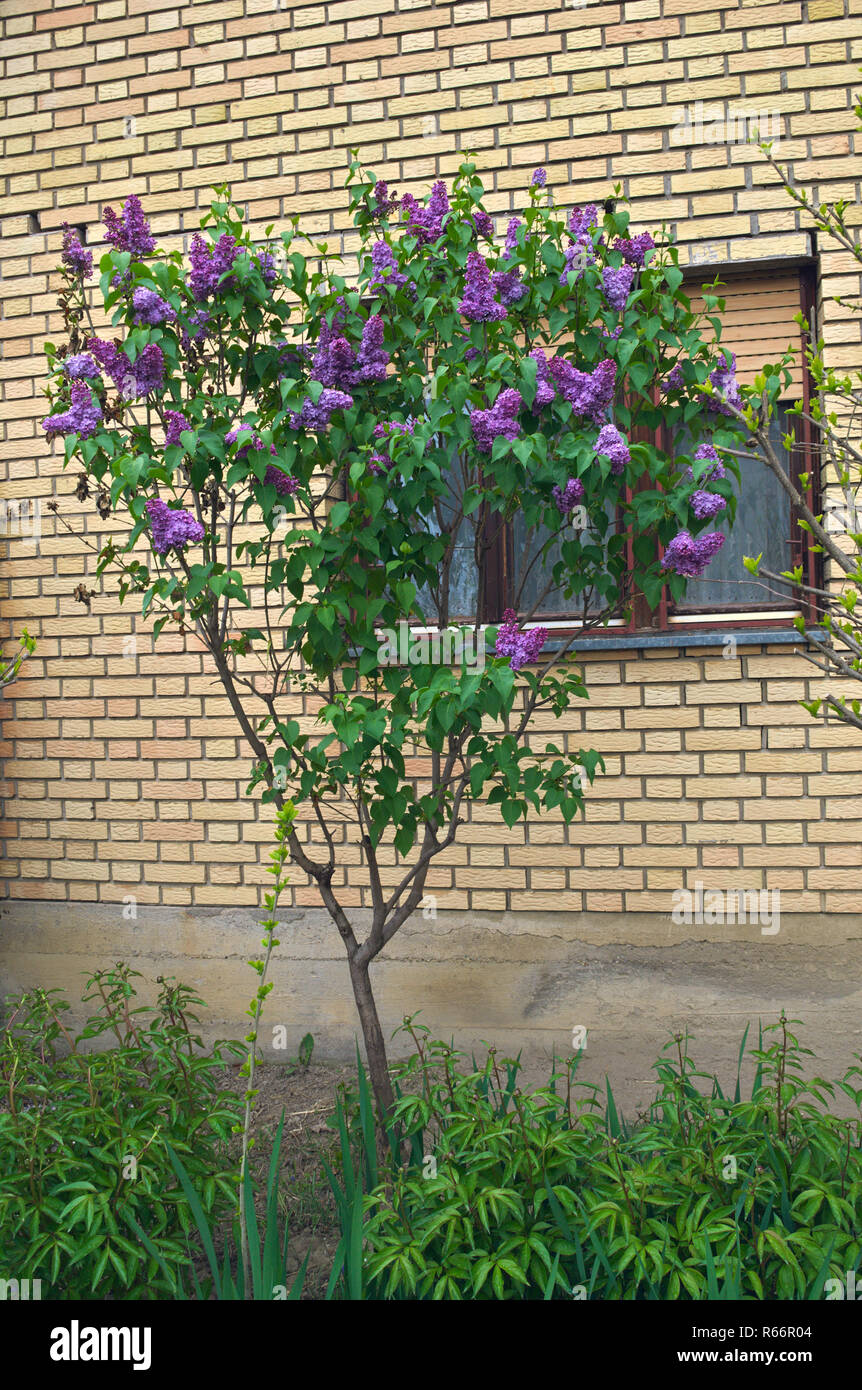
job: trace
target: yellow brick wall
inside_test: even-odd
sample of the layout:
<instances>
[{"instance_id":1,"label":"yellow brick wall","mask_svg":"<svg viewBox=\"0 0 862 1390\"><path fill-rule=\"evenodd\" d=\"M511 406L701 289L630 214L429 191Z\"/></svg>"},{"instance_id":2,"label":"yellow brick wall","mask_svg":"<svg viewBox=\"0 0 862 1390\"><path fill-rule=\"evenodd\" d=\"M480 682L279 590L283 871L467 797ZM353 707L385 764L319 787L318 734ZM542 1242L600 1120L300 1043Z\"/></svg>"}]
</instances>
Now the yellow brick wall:
<instances>
[{"instance_id":1,"label":"yellow brick wall","mask_svg":"<svg viewBox=\"0 0 862 1390\"><path fill-rule=\"evenodd\" d=\"M633 201L633 228L674 225L685 260L705 267L791 260L809 251L808 232L759 155L742 144L681 144L672 137L687 111L715 120L715 107L777 114L781 157L823 199L857 196L859 169L850 107L862 57L861 0L716 4L709 0L636 0L630 4L545 0L353 0L312 6L288 0L219 0L185 6L165 0L111 0L88 4L2 0L2 37L2 358L0 362L0 496L42 500L42 545L0 538L0 636L30 626L39 651L2 704L4 887L9 898L186 906L257 905L270 838L268 820L243 794L248 763L232 717L195 648L164 638L154 653L144 625L116 602L114 584L93 579L91 543L104 529L43 437L43 341L58 338L55 270L62 222L87 223L91 245L99 239L102 207L138 192L161 244L177 245L195 229L211 183L227 179L257 228L299 212L307 229L352 244L343 185L349 145L398 190L418 193L455 170L463 148L475 150L499 226L516 209L534 166L545 166L559 201L570 205L605 196L616 182ZM508 831L494 810L477 806L453 850L436 862L428 886L442 909L668 911L672 889L695 880L780 888L785 911L859 911L862 752L853 733L810 721L795 702L820 690L813 667L779 647L743 647L729 660L716 648L602 652L586 657L590 703L571 712L564 729L572 747L595 745L609 765L589 794L587 819L567 830L553 816ZM820 277L821 326L832 366L862 367L859 325L829 299L859 286L850 257L823 246ZM344 902L363 902L358 847L346 841L339 850ZM89 610L71 596L81 579L98 592ZM294 874L296 904L318 902ZM43 505L54 498L73 535ZM123 645L136 632L137 655Z\"/></svg>"}]
</instances>

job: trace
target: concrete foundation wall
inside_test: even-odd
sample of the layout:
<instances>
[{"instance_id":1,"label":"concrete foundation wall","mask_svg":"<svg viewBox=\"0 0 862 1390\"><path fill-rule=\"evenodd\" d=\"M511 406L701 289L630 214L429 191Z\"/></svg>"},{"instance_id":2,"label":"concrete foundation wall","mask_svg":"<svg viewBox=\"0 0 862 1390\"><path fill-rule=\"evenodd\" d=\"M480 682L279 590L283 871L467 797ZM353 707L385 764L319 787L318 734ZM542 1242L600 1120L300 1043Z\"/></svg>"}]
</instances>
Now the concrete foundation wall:
<instances>
[{"instance_id":1,"label":"concrete foundation wall","mask_svg":"<svg viewBox=\"0 0 862 1390\"><path fill-rule=\"evenodd\" d=\"M578 1076L603 1086L606 1073L627 1115L644 1106L653 1089L652 1065L672 1032L688 1030L695 1038L693 1059L732 1087L745 1023L751 1023L749 1045L757 1046L757 1024L775 1022L781 1010L803 1022L800 1041L818 1054L811 1068L828 1078L841 1076L862 1047L862 914L781 916L779 933L764 937L758 924L684 926L660 914L443 913L434 921L411 918L374 968L374 984L387 1036L406 1014L418 1012L434 1037L454 1038L460 1048L487 1041L506 1055L523 1051L528 1081L544 1081L553 1055L571 1056L573 1027L587 1027L587 1045ZM5 993L37 985L65 987L74 1005L86 972L121 958L148 977L140 996L152 999L156 975L173 975L198 989L208 1006L202 1020L205 1038L241 1037L256 978L245 962L256 953L261 933L255 915L243 909L138 908L136 921L123 921L115 907L66 904L57 907L20 903L5 912L0 942L0 982ZM262 1037L264 1057L276 1062L295 1054L301 1036L311 1031L320 1056L351 1057L358 1027L341 940L322 912L310 909L286 914L271 973L275 986L267 1002ZM273 1028L287 1027L288 1052L273 1050ZM400 1039L392 1047L393 1057L409 1049Z\"/></svg>"}]
</instances>

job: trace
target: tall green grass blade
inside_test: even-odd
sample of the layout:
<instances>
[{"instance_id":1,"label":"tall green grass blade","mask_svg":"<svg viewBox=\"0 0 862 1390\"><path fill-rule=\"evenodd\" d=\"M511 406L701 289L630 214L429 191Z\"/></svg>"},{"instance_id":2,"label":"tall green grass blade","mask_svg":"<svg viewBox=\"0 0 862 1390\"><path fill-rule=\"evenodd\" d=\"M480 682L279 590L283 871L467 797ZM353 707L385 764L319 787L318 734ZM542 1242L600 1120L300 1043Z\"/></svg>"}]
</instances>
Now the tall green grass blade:
<instances>
[{"instance_id":1,"label":"tall green grass blade","mask_svg":"<svg viewBox=\"0 0 862 1390\"><path fill-rule=\"evenodd\" d=\"M826 1255L821 1265L813 1284L807 1301L816 1301L821 1298L824 1286L829 1273L831 1259L835 1244L835 1238L833 1237Z\"/></svg>"},{"instance_id":2,"label":"tall green grass blade","mask_svg":"<svg viewBox=\"0 0 862 1390\"><path fill-rule=\"evenodd\" d=\"M757 1163L755 1158L748 1172L734 1211L734 1221L738 1223L740 1213L743 1207L747 1194L755 1175Z\"/></svg>"},{"instance_id":3,"label":"tall green grass blade","mask_svg":"<svg viewBox=\"0 0 862 1390\"><path fill-rule=\"evenodd\" d=\"M718 1286L710 1242L706 1238L704 1250L704 1258L707 1278L708 1298L711 1301L718 1301L721 1297Z\"/></svg>"},{"instance_id":4,"label":"tall green grass blade","mask_svg":"<svg viewBox=\"0 0 862 1390\"><path fill-rule=\"evenodd\" d=\"M619 1280L609 1261L608 1256L603 1244L593 1229L589 1229L587 1233L591 1244L599 1262L605 1270L611 1281L611 1293L614 1294L619 1286ZM593 1286L595 1282L596 1269L594 1265L593 1274Z\"/></svg>"},{"instance_id":5,"label":"tall green grass blade","mask_svg":"<svg viewBox=\"0 0 862 1390\"><path fill-rule=\"evenodd\" d=\"M773 1169L779 1181L781 1193L781 1201L780 1206L782 1221L787 1231L791 1233L797 1229L791 1213L787 1187L785 1181L782 1163L767 1135L764 1138Z\"/></svg>"},{"instance_id":6,"label":"tall green grass blade","mask_svg":"<svg viewBox=\"0 0 862 1390\"><path fill-rule=\"evenodd\" d=\"M373 1108L368 1083L357 1044L356 1049L360 1117L360 1127L363 1143L367 1188L370 1192L378 1185L376 1134Z\"/></svg>"},{"instance_id":7,"label":"tall green grass blade","mask_svg":"<svg viewBox=\"0 0 862 1390\"><path fill-rule=\"evenodd\" d=\"M166 1143L166 1148L169 1158L184 1191L200 1234L215 1285L219 1284L219 1271L210 1227L197 1194L192 1185L186 1171L179 1158L170 1145Z\"/></svg>"},{"instance_id":8,"label":"tall green grass blade","mask_svg":"<svg viewBox=\"0 0 862 1390\"><path fill-rule=\"evenodd\" d=\"M285 1113L283 1110L274 1138L267 1182L267 1208L276 1190L279 1168L279 1162Z\"/></svg>"},{"instance_id":9,"label":"tall green grass blade","mask_svg":"<svg viewBox=\"0 0 862 1390\"><path fill-rule=\"evenodd\" d=\"M746 1026L738 1056L738 1066L736 1083L734 1095L734 1104L739 1104L741 1096L741 1068L745 1053L745 1049L750 1028L750 1021Z\"/></svg>"},{"instance_id":10,"label":"tall green grass blade","mask_svg":"<svg viewBox=\"0 0 862 1390\"><path fill-rule=\"evenodd\" d=\"M134 1217L129 1213L126 1219L133 1229L149 1255L156 1260L171 1286L171 1298L187 1301L187 1296L177 1270L170 1268L166 1263L147 1235L142 1229Z\"/></svg>"},{"instance_id":11,"label":"tall green grass blade","mask_svg":"<svg viewBox=\"0 0 862 1390\"><path fill-rule=\"evenodd\" d=\"M758 1061L752 1089L752 1100L756 1097L762 1086L763 1065L761 1061ZM762 1022L759 1020L759 1032L758 1051L763 1051L763 1033Z\"/></svg>"},{"instance_id":12,"label":"tall green grass blade","mask_svg":"<svg viewBox=\"0 0 862 1390\"><path fill-rule=\"evenodd\" d=\"M772 1224L772 1220L774 1209L774 1200L770 1198L766 1211L762 1219L758 1224L758 1226L761 1232L767 1230Z\"/></svg>"},{"instance_id":13,"label":"tall green grass blade","mask_svg":"<svg viewBox=\"0 0 862 1390\"><path fill-rule=\"evenodd\" d=\"M349 1203L344 1189L341 1185L325 1157L321 1154L321 1161L335 1199L337 1209L342 1227L346 1225L349 1209Z\"/></svg>"},{"instance_id":14,"label":"tall green grass blade","mask_svg":"<svg viewBox=\"0 0 862 1390\"><path fill-rule=\"evenodd\" d=\"M346 1203L351 1204L355 1182L349 1130L340 1097L336 1109L336 1113L341 1151L342 1165L343 1196Z\"/></svg>"},{"instance_id":15,"label":"tall green grass blade","mask_svg":"<svg viewBox=\"0 0 862 1390\"><path fill-rule=\"evenodd\" d=\"M584 1283L586 1276L586 1269L581 1242L577 1231L570 1226L562 1207L545 1173L543 1173L545 1181L545 1190L548 1196L549 1205L558 1228L566 1239L575 1246L579 1280Z\"/></svg>"},{"instance_id":16,"label":"tall green grass blade","mask_svg":"<svg viewBox=\"0 0 862 1390\"><path fill-rule=\"evenodd\" d=\"M244 1177L243 1196L245 1210L251 1280L251 1293L253 1299L258 1299L272 1296L262 1291L262 1278L260 1236L255 1206L254 1193L250 1172L247 1167ZM243 1280L245 1276L243 1268L242 1274Z\"/></svg>"},{"instance_id":17,"label":"tall green grass blade","mask_svg":"<svg viewBox=\"0 0 862 1390\"><path fill-rule=\"evenodd\" d=\"M326 1296L327 1301L333 1299L335 1290L343 1270L347 1245L347 1235L342 1234L333 1260L333 1264L327 1287Z\"/></svg>"},{"instance_id":18,"label":"tall green grass blade","mask_svg":"<svg viewBox=\"0 0 862 1390\"><path fill-rule=\"evenodd\" d=\"M557 1284L557 1278L559 1270L560 1257L558 1252L555 1257L546 1282L543 1294L543 1301L551 1301Z\"/></svg>"},{"instance_id":19,"label":"tall green grass blade","mask_svg":"<svg viewBox=\"0 0 862 1390\"><path fill-rule=\"evenodd\" d=\"M616 1106L609 1079L606 1075L607 1109L607 1124L609 1132L613 1138L617 1138L621 1136L621 1128Z\"/></svg>"},{"instance_id":20,"label":"tall green grass blade","mask_svg":"<svg viewBox=\"0 0 862 1390\"><path fill-rule=\"evenodd\" d=\"M304 1286L308 1263L311 1251L308 1251L295 1277L287 1296L287 1301L298 1301L301 1297L302 1290ZM328 1292L326 1298L330 1297Z\"/></svg>"},{"instance_id":21,"label":"tall green grass blade","mask_svg":"<svg viewBox=\"0 0 862 1390\"><path fill-rule=\"evenodd\" d=\"M278 1184L280 1154L284 1119L283 1111L274 1139L267 1184L263 1256L263 1275L266 1286L271 1287L283 1283L286 1276L289 1241L289 1224L285 1218L283 1242L279 1238Z\"/></svg>"},{"instance_id":22,"label":"tall green grass blade","mask_svg":"<svg viewBox=\"0 0 862 1390\"><path fill-rule=\"evenodd\" d=\"M354 1191L354 1196L347 1251L347 1280L349 1296L352 1301L361 1301L363 1297L363 1278L362 1257L364 1233L363 1224L363 1194L361 1185Z\"/></svg>"}]
</instances>

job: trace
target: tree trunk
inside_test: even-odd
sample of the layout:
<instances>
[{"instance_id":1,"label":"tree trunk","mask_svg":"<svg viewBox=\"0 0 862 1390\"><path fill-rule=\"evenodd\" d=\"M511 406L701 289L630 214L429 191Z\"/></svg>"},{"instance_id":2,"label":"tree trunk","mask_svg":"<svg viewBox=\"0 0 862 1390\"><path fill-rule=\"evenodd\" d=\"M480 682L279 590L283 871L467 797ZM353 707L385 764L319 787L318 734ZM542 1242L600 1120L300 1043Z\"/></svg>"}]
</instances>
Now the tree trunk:
<instances>
[{"instance_id":1,"label":"tree trunk","mask_svg":"<svg viewBox=\"0 0 862 1390\"><path fill-rule=\"evenodd\" d=\"M362 1028L371 1082L381 1125L391 1116L395 1099L388 1068L385 1043L369 978L369 963L357 961L352 957L349 961L351 981Z\"/></svg>"}]
</instances>

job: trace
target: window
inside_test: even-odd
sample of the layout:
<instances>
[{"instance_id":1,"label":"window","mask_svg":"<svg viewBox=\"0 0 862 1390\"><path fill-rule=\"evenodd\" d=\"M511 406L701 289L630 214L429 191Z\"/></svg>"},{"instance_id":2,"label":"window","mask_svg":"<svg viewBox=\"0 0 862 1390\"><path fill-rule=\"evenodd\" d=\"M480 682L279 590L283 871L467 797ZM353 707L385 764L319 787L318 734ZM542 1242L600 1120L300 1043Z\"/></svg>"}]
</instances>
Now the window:
<instances>
[{"instance_id":1,"label":"window","mask_svg":"<svg viewBox=\"0 0 862 1390\"><path fill-rule=\"evenodd\" d=\"M804 605L801 598L795 604L786 592L771 590L763 580L747 579L742 557L763 553L763 567L779 573L799 563L803 551L794 511L785 490L759 458L739 458L740 482L730 479L737 492L738 504L733 528L724 527L727 540L700 580L689 580L684 601L680 605L663 604L657 626L713 625L717 621L787 623ZM749 385L764 363L780 361L788 345L802 347L802 331L793 318L801 311L810 323L813 315L813 272L807 268L721 277L725 281L716 292L724 299L722 345L736 353L738 380ZM786 397L770 426L770 439L779 457L784 456L789 477L795 481L812 465L812 442L806 422L787 411L797 400L807 405L811 387L801 357L796 362ZM816 580L813 557L809 557L808 583ZM788 433L794 437L793 447L786 451L783 441ZM693 307L702 307L702 297L691 294ZM813 489L808 488L809 502L814 505Z\"/></svg>"},{"instance_id":2,"label":"window","mask_svg":"<svg viewBox=\"0 0 862 1390\"><path fill-rule=\"evenodd\" d=\"M803 605L769 590L764 581L747 579L742 556L762 553L764 567L779 572L797 564L803 553L800 536L787 494L759 458L740 459L739 503L733 528L725 527L726 541L701 580L689 580L684 603L674 606L666 595L654 611L640 597L633 602L631 620L613 619L609 625L615 632L705 626L724 621L735 625L788 622ZM543 593L551 567L560 556L559 540L544 561L529 565L544 537L528 533L522 515L506 523L496 516L486 519L485 539L488 543L482 586L477 583L475 561L476 530L483 522L477 514L462 521L451 557L449 621L497 622L507 606L523 614L535 611L533 621L562 626L578 623L604 605L600 600L585 604L582 596L566 600L559 592ZM811 323L813 308L813 272L807 268L743 274L726 272L714 293L725 300L721 346L736 354L738 380L749 385L765 362L778 362L789 344L802 346L802 332L794 317L800 310ZM811 446L804 422L787 410L798 399L808 404L809 384L800 357L781 409L772 423L771 438L779 454L785 452L782 437L791 432L797 442L787 455L788 472L793 479L811 466ZM609 511L605 535L594 533L588 539L604 554L616 531L616 518ZM438 609L433 592L424 589L419 600L427 623L437 625ZM700 271L688 291L695 309L704 305L699 290L705 278ZM428 525L437 534L446 527L446 502ZM451 470L453 496L458 496L461 484L456 459ZM808 583L817 577L809 562ZM585 520L576 512L573 519L576 526ZM669 451L674 443L666 438L662 446ZM808 501L817 509L811 488Z\"/></svg>"}]
</instances>

